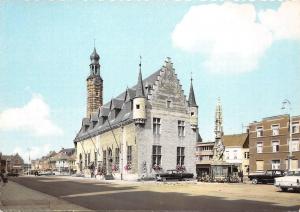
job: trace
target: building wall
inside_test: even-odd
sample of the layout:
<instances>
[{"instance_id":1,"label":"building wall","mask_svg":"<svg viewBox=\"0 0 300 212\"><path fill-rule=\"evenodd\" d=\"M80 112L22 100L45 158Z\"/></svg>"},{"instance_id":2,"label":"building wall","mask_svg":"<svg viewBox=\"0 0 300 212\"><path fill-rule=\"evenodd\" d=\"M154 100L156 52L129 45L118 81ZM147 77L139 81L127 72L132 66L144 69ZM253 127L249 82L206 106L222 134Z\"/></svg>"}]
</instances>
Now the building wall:
<instances>
[{"instance_id":1,"label":"building wall","mask_svg":"<svg viewBox=\"0 0 300 212\"><path fill-rule=\"evenodd\" d=\"M287 169L287 157L289 153L289 147L288 143L289 135L289 115L283 115L264 119L260 122L254 122L249 125L250 135L249 141L250 163L250 172L260 171L259 169L265 170L272 169L272 160L280 160L280 169ZM300 150L292 153L295 157L294 164L300 168ZM273 135L271 127L275 124L279 124L279 135ZM279 141L279 152L273 152L272 141ZM257 153L257 142L262 142L263 147L262 149L262 153ZM263 127L263 136L259 137L257 135L257 127ZM295 133L292 137L295 139L300 139L300 133ZM300 121L300 117L293 117L293 121ZM261 168L256 166L263 166Z\"/></svg>"},{"instance_id":2,"label":"building wall","mask_svg":"<svg viewBox=\"0 0 300 212\"><path fill-rule=\"evenodd\" d=\"M190 122L197 120L198 114L195 114L195 117L191 117L191 111L198 111L193 108L189 108L181 86L172 66L172 63L166 61L166 63L157 79L151 88L151 91L147 97L146 108L146 117L145 124L139 124L131 123L113 130L116 138L122 151L120 158L120 167L122 171L124 179L147 177L153 177L155 172L152 168L152 151L153 145L161 145L162 154L161 165L164 171L170 169L175 169L177 164L177 147L184 147L184 165L187 172L195 173L195 148L197 136L196 137L197 130L192 128ZM117 146L111 131L109 131L97 136L81 141L77 143L77 164L80 165L79 156L80 154L84 155L84 151L91 154L91 161L94 161L95 145L100 151L100 157L98 154L99 161L102 161L103 155L103 150L112 149L113 159L115 158L115 149ZM132 146L132 164L130 170L124 170L127 163L127 150L128 146ZM153 135L153 118L160 118L160 135ZM184 136L178 136L178 121L184 121ZM113 173L115 178L119 178L120 171ZM86 166L83 171L87 176L89 172ZM166 102L171 101L170 107ZM133 117L137 117L138 114L133 114ZM79 165L77 170L80 171ZM84 165L84 157L82 159Z\"/></svg>"},{"instance_id":3,"label":"building wall","mask_svg":"<svg viewBox=\"0 0 300 212\"><path fill-rule=\"evenodd\" d=\"M103 164L103 151L106 150L106 154L108 154L109 147L112 151L112 165L116 164L115 163L116 152L115 151L116 148L121 148L122 155L119 156L119 164L118 171L114 171L113 174L116 174L117 177L119 177L119 173L129 174L133 174L137 172L137 160L136 162L137 156L137 149L135 133L135 127L134 123L133 123L117 128L113 129L113 133L109 131L91 138L78 142L77 147L77 162L76 160L77 166L77 171L80 172L80 165L79 167L80 162L79 158L81 153L82 157L82 165L84 175L90 175L90 170L84 166L85 160L85 154L90 153L90 161L95 161L95 152L97 152L97 161L96 168L99 162ZM130 170L125 170L125 166L127 163L127 146L132 146L132 160L133 162ZM114 134L117 141L117 144L114 138ZM108 160L106 163L108 168Z\"/></svg>"}]
</instances>

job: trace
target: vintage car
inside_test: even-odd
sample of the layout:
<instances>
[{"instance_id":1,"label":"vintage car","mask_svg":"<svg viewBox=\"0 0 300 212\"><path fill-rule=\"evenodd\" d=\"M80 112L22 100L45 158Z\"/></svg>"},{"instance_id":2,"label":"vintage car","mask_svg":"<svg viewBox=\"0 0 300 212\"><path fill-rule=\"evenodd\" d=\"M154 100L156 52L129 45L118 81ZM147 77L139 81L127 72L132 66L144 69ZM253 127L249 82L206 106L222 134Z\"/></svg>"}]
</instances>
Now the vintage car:
<instances>
[{"instance_id":1,"label":"vintage car","mask_svg":"<svg viewBox=\"0 0 300 212\"><path fill-rule=\"evenodd\" d=\"M295 191L296 191L300 192L300 169L298 169L294 171L289 171L286 176L282 177L275 178L274 186L275 184L275 186L280 188L283 191L287 191L288 189L292 189Z\"/></svg>"},{"instance_id":2,"label":"vintage car","mask_svg":"<svg viewBox=\"0 0 300 212\"><path fill-rule=\"evenodd\" d=\"M274 183L274 179L277 177L281 177L284 176L284 170L268 170L264 172L249 173L248 177L252 182L253 184L262 183L266 184L269 183Z\"/></svg>"},{"instance_id":3,"label":"vintage car","mask_svg":"<svg viewBox=\"0 0 300 212\"><path fill-rule=\"evenodd\" d=\"M194 177L193 173L188 173L176 170L167 170L167 172L163 173L157 173L155 177L157 181L175 180L179 180L179 181L191 179Z\"/></svg>"}]
</instances>

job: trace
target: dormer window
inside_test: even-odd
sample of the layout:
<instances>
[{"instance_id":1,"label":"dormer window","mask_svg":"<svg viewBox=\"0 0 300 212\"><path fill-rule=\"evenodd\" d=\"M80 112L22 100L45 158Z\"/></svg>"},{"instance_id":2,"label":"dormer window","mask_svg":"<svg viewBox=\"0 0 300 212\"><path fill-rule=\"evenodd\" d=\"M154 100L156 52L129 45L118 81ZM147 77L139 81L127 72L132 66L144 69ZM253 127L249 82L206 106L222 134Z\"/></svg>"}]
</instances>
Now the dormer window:
<instances>
[{"instance_id":1,"label":"dormer window","mask_svg":"<svg viewBox=\"0 0 300 212\"><path fill-rule=\"evenodd\" d=\"M98 123L96 122L98 121L93 121L92 124L93 129L96 125Z\"/></svg>"},{"instance_id":2,"label":"dormer window","mask_svg":"<svg viewBox=\"0 0 300 212\"><path fill-rule=\"evenodd\" d=\"M84 131L87 131L89 127L89 125L84 125Z\"/></svg>"}]
</instances>

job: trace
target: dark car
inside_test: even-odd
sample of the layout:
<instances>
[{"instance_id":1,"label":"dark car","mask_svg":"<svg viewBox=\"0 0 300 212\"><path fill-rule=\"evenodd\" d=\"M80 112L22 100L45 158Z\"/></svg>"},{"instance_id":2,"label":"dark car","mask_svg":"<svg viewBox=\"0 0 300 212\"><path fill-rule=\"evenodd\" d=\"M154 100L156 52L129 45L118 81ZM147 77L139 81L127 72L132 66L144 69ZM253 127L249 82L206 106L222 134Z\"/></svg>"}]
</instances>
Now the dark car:
<instances>
[{"instance_id":1,"label":"dark car","mask_svg":"<svg viewBox=\"0 0 300 212\"><path fill-rule=\"evenodd\" d=\"M156 174L156 180L159 181L173 180L177 180L181 181L183 180L192 179L194 177L193 173L186 173L181 171L173 170L167 170L167 172L166 173L162 173Z\"/></svg>"},{"instance_id":2,"label":"dark car","mask_svg":"<svg viewBox=\"0 0 300 212\"><path fill-rule=\"evenodd\" d=\"M277 177L281 177L284 176L284 170L267 170L267 171L259 173L250 173L248 177L252 182L253 184L262 183L266 184L269 183L274 183L274 179Z\"/></svg>"},{"instance_id":3,"label":"dark car","mask_svg":"<svg viewBox=\"0 0 300 212\"><path fill-rule=\"evenodd\" d=\"M11 172L7 174L7 176L16 177L20 176L19 175L19 173L13 173Z\"/></svg>"}]
</instances>

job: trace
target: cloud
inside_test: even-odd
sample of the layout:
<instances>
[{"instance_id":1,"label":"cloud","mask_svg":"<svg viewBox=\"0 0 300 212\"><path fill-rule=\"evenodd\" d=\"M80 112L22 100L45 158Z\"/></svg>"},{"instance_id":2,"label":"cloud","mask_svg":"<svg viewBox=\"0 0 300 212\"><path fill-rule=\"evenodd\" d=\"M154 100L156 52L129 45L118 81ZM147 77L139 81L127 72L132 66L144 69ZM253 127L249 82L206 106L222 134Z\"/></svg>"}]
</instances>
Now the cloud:
<instances>
[{"instance_id":1,"label":"cloud","mask_svg":"<svg viewBox=\"0 0 300 212\"><path fill-rule=\"evenodd\" d=\"M300 40L300 1L294 1L286 1L285 2L281 4L277 11L269 9L265 11L263 11L258 14L259 16L260 22L264 25L273 33L274 37L275 40L288 39L296 40Z\"/></svg>"},{"instance_id":2,"label":"cloud","mask_svg":"<svg viewBox=\"0 0 300 212\"><path fill-rule=\"evenodd\" d=\"M30 156L30 160L35 160L33 159L41 158L41 157L46 155L51 151L50 144L45 144L41 146L35 146L28 149L24 149L20 147L16 147L13 151L13 155L14 154L18 153L23 159L26 162L24 163L28 163L29 159L29 154Z\"/></svg>"},{"instance_id":3,"label":"cloud","mask_svg":"<svg viewBox=\"0 0 300 212\"><path fill-rule=\"evenodd\" d=\"M44 101L41 95L33 95L31 100L25 105L23 107L7 109L0 113L0 130L7 131L12 131L10 130L27 132L35 136L47 136L62 135L63 131L59 127L54 124L50 118L50 110L48 105Z\"/></svg>"},{"instance_id":4,"label":"cloud","mask_svg":"<svg viewBox=\"0 0 300 212\"><path fill-rule=\"evenodd\" d=\"M172 34L172 41L174 46L188 52L199 53L205 56L205 60L204 65L208 70L213 72L236 73L247 72L256 69L260 59L276 39L299 39L300 22L299 13L299 1L294 1L290 2L283 2L277 11L273 10L262 11L258 13L252 4L241 4L226 2L221 5L215 4L200 5L191 7L180 22L176 26Z\"/></svg>"}]
</instances>

